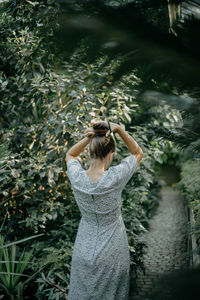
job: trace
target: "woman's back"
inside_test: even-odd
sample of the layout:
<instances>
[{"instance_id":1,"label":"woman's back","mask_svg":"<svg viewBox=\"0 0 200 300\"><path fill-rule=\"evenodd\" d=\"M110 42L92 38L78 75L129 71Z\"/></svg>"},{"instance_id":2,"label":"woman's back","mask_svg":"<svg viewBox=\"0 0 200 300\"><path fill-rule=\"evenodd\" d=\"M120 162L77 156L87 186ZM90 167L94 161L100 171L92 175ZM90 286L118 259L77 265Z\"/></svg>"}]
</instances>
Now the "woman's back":
<instances>
[{"instance_id":1,"label":"woman's back","mask_svg":"<svg viewBox=\"0 0 200 300\"><path fill-rule=\"evenodd\" d=\"M138 163L135 156L132 154L123 159L119 165L110 167L97 181L93 183L87 173L76 159L72 159L67 162L67 173L73 188L75 198L82 215L79 225L73 252L71 273L70 278L70 287L68 297L69 300L81 299L84 300L89 299L122 300L128 298L130 261L127 236L121 213L121 194L123 189L137 168Z\"/></svg>"}]
</instances>

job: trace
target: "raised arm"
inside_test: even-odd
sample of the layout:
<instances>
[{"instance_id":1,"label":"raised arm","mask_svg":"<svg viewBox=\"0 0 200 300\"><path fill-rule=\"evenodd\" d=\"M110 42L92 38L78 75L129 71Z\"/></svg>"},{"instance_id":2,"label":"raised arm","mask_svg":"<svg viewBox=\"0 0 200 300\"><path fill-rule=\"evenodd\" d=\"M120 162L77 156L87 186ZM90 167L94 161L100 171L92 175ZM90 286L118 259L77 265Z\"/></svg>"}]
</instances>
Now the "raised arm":
<instances>
[{"instance_id":1,"label":"raised arm","mask_svg":"<svg viewBox=\"0 0 200 300\"><path fill-rule=\"evenodd\" d=\"M91 138L87 136L81 140L70 148L67 152L66 155L66 159L67 161L73 158L75 158L76 160L77 157L84 149L89 143L91 139Z\"/></svg>"},{"instance_id":2,"label":"raised arm","mask_svg":"<svg viewBox=\"0 0 200 300\"><path fill-rule=\"evenodd\" d=\"M77 157L84 149L91 140L94 135L94 132L92 128L89 128L85 130L85 133L86 137L81 140L74 145L67 151L66 155L66 159L67 161L73 158L73 159L77 159Z\"/></svg>"},{"instance_id":3,"label":"raised arm","mask_svg":"<svg viewBox=\"0 0 200 300\"><path fill-rule=\"evenodd\" d=\"M117 132L124 141L131 153L134 154L138 162L139 165L141 161L144 156L144 154L142 150L135 140L119 125L114 123L110 123L111 125L111 130L112 128L113 132Z\"/></svg>"}]
</instances>

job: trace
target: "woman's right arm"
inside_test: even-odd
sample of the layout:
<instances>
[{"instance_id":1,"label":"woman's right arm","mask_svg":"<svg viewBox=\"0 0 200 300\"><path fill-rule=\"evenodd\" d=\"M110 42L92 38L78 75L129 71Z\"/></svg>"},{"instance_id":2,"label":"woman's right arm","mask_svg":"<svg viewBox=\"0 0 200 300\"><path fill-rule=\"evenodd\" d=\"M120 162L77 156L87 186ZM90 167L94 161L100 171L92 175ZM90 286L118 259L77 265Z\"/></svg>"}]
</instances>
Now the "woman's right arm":
<instances>
[{"instance_id":1,"label":"woman's right arm","mask_svg":"<svg viewBox=\"0 0 200 300\"><path fill-rule=\"evenodd\" d=\"M111 130L112 128L113 132L117 132L124 141L131 153L134 154L138 162L139 165L141 161L144 156L144 154L142 150L135 140L123 129L120 125L113 123L110 122L111 126Z\"/></svg>"}]
</instances>

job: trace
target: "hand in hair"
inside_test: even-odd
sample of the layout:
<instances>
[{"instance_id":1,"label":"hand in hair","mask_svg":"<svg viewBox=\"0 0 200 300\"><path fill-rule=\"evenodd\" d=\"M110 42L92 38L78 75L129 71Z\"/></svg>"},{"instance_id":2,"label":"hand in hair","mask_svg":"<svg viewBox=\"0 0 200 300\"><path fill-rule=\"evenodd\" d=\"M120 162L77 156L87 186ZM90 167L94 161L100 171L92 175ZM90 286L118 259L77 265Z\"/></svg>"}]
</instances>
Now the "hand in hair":
<instances>
[{"instance_id":1,"label":"hand in hair","mask_svg":"<svg viewBox=\"0 0 200 300\"><path fill-rule=\"evenodd\" d=\"M115 123L111 122L110 123L110 124L112 132L118 132L118 131L120 127L121 126Z\"/></svg>"},{"instance_id":2,"label":"hand in hair","mask_svg":"<svg viewBox=\"0 0 200 300\"><path fill-rule=\"evenodd\" d=\"M92 126L97 123L101 123L102 121L103 120L93 119L92 119L90 123L91 127Z\"/></svg>"},{"instance_id":3,"label":"hand in hair","mask_svg":"<svg viewBox=\"0 0 200 300\"><path fill-rule=\"evenodd\" d=\"M98 135L98 133L95 133L95 132L94 128L90 127L86 129L84 133L85 133L86 137L91 138L92 140L93 137ZM110 135L110 131L109 133L108 129L106 133L104 129L103 131L103 133L105 136L109 136Z\"/></svg>"},{"instance_id":4,"label":"hand in hair","mask_svg":"<svg viewBox=\"0 0 200 300\"><path fill-rule=\"evenodd\" d=\"M85 133L86 137L91 138L93 138L95 135L94 129L90 127L86 129L84 133Z\"/></svg>"},{"instance_id":5,"label":"hand in hair","mask_svg":"<svg viewBox=\"0 0 200 300\"><path fill-rule=\"evenodd\" d=\"M118 131L120 127L121 126L117 124L112 122L109 122L111 127L112 132L115 133L113 132L118 132ZM91 126L97 125L99 122L99 124L104 123L106 123L107 126L107 121L97 120L99 119L94 119L92 120L91 121Z\"/></svg>"}]
</instances>

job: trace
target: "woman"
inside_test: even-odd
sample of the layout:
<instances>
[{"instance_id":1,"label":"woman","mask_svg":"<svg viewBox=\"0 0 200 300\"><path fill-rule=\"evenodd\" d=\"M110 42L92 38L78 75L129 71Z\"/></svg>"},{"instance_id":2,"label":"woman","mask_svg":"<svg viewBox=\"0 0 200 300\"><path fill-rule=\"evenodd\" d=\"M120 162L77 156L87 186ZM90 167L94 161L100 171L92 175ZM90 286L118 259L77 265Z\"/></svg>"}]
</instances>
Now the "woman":
<instances>
[{"instance_id":1,"label":"woman","mask_svg":"<svg viewBox=\"0 0 200 300\"><path fill-rule=\"evenodd\" d=\"M92 123L92 127L86 130L86 137L69 149L66 156L67 162L67 173L73 189L74 195L82 216L80 221L73 252L72 259L68 300L123 300L128 299L129 287L130 256L129 252L127 235L121 212L121 194L126 184L132 176L137 166L141 161L143 157L143 151L134 140L123 128L116 124L103 121L96 121ZM115 149L115 143L111 133L112 131L119 134L126 144L131 154L122 160L120 164L108 168L112 161ZM76 157L83 151L87 144L89 144L89 152L91 160L89 170L83 169Z\"/></svg>"}]
</instances>

